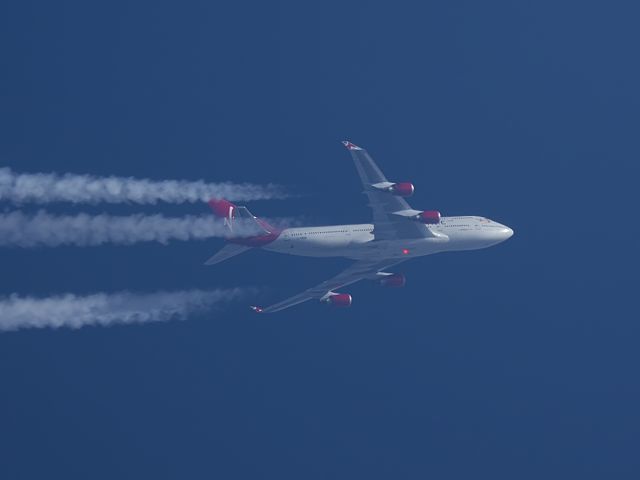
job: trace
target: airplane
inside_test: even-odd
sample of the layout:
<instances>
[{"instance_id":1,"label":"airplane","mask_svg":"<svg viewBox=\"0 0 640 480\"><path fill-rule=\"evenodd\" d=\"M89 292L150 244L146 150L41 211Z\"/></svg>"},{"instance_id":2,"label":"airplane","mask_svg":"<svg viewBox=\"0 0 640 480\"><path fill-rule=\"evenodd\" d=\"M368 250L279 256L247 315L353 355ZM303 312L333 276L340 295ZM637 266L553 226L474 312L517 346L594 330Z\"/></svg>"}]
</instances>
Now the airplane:
<instances>
[{"instance_id":1,"label":"airplane","mask_svg":"<svg viewBox=\"0 0 640 480\"><path fill-rule=\"evenodd\" d=\"M364 279L373 280L386 287L403 287L406 282L404 274L386 271L413 258L444 252L484 249L510 239L514 232L511 228L487 218L478 216L442 216L438 210L414 210L405 199L414 193L414 184L407 182L392 182L387 179L366 150L348 141L342 141L351 154L373 213L373 223L278 229L254 216L243 206L237 206L223 199L211 199L208 203L214 214L223 219L230 233L225 246L204 264L214 265L253 248L259 248L280 253L308 257L345 257L356 261L334 277L287 299L267 307L251 306L254 311L260 313L277 312L313 299L338 307L352 306L352 295L335 291ZM248 234L232 234L236 223L252 226L255 230Z\"/></svg>"}]
</instances>

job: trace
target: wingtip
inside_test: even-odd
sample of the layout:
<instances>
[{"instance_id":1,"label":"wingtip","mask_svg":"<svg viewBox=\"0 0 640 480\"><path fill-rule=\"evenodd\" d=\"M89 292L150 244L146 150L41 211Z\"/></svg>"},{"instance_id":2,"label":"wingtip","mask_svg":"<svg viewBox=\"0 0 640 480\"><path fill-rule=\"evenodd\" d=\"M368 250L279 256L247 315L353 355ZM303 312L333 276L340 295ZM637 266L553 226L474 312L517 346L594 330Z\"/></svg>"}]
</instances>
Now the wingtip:
<instances>
[{"instance_id":1,"label":"wingtip","mask_svg":"<svg viewBox=\"0 0 640 480\"><path fill-rule=\"evenodd\" d=\"M257 313L261 313L263 312L263 308L258 306L250 306L250 309Z\"/></svg>"},{"instance_id":2,"label":"wingtip","mask_svg":"<svg viewBox=\"0 0 640 480\"><path fill-rule=\"evenodd\" d=\"M347 140L345 140L341 143L349 150L362 150L362 148L358 146Z\"/></svg>"}]
</instances>

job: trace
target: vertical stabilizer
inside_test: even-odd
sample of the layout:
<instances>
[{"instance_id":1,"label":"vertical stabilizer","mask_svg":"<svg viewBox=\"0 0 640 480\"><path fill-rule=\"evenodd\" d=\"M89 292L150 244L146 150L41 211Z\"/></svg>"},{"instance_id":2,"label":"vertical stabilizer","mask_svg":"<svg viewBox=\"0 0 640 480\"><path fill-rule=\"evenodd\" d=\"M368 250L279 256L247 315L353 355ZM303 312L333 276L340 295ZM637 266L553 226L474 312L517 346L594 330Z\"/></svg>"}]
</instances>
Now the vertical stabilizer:
<instances>
[{"instance_id":1,"label":"vertical stabilizer","mask_svg":"<svg viewBox=\"0 0 640 480\"><path fill-rule=\"evenodd\" d=\"M222 199L211 199L208 203L215 216L223 219L229 233L227 240L232 243L256 247L262 246L272 242L280 235L281 231L265 221L258 218L251 214L247 208L243 206L237 206L226 200Z\"/></svg>"}]
</instances>

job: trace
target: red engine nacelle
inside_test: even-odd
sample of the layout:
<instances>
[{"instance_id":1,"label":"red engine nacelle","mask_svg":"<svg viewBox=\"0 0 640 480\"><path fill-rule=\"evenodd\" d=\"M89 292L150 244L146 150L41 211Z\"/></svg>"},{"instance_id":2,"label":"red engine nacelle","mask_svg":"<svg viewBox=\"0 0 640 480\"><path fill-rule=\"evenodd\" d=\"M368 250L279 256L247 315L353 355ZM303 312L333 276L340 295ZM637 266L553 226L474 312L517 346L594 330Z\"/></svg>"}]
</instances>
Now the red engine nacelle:
<instances>
[{"instance_id":1,"label":"red engine nacelle","mask_svg":"<svg viewBox=\"0 0 640 480\"><path fill-rule=\"evenodd\" d=\"M380 286L397 288L398 287L404 287L406 283L406 278L403 274L399 274L395 273L397 274L388 275L379 280Z\"/></svg>"},{"instance_id":2,"label":"red engine nacelle","mask_svg":"<svg viewBox=\"0 0 640 480\"><path fill-rule=\"evenodd\" d=\"M351 306L352 302L352 296L349 294L336 294L328 297L327 302L331 305L338 307L347 307Z\"/></svg>"},{"instance_id":3,"label":"red engine nacelle","mask_svg":"<svg viewBox=\"0 0 640 480\"><path fill-rule=\"evenodd\" d=\"M423 211L423 212L415 216L414 219L424 224L439 224L441 220L441 215L439 211Z\"/></svg>"},{"instance_id":4,"label":"red engine nacelle","mask_svg":"<svg viewBox=\"0 0 640 480\"><path fill-rule=\"evenodd\" d=\"M414 194L415 189L413 184L408 182L403 182L401 183L396 183L389 188L389 190L392 194L403 197L408 197Z\"/></svg>"}]
</instances>

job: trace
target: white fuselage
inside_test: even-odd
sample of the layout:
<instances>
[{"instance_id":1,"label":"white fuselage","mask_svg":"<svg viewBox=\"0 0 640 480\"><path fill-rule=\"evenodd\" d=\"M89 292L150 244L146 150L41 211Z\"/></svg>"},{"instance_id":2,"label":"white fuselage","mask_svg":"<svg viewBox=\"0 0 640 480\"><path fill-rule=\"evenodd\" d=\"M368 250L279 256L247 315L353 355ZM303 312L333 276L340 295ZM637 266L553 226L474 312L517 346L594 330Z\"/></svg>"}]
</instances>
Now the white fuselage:
<instances>
[{"instance_id":1,"label":"white fuselage","mask_svg":"<svg viewBox=\"0 0 640 480\"><path fill-rule=\"evenodd\" d=\"M508 227L483 217L471 216L442 217L440 224L428 226L433 232L443 234L441 237L404 240L379 240L374 242L373 224L362 224L290 228L283 230L276 240L262 247L266 250L293 255L313 257L345 257L354 259L377 258L401 258L422 256L447 251L472 250L485 248L504 241L513 235L513 231Z\"/></svg>"}]
</instances>

